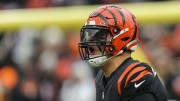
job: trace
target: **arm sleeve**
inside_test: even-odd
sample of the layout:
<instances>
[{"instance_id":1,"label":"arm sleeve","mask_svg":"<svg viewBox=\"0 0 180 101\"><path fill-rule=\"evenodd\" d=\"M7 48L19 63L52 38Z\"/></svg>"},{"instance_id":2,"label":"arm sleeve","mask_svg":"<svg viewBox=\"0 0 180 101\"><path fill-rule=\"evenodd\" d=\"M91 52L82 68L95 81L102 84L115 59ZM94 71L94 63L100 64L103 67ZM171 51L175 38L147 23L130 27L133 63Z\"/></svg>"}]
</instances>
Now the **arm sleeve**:
<instances>
[{"instance_id":1,"label":"arm sleeve","mask_svg":"<svg viewBox=\"0 0 180 101\"><path fill-rule=\"evenodd\" d=\"M149 93L145 94L137 96L130 100L131 101L157 101L153 95Z\"/></svg>"}]
</instances>

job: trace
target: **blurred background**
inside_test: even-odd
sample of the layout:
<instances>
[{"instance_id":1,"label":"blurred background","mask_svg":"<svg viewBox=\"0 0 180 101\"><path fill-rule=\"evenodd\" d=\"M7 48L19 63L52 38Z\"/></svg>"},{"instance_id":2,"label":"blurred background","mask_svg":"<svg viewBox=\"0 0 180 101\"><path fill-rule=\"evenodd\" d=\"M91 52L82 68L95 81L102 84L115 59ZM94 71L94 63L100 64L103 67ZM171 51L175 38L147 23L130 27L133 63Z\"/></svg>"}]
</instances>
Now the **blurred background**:
<instances>
[{"instance_id":1,"label":"blurred background","mask_svg":"<svg viewBox=\"0 0 180 101\"><path fill-rule=\"evenodd\" d=\"M81 26L84 24L89 15L92 10L102 5L106 4L106 0L0 0L0 101L95 101L95 92L94 79L98 70L89 66L80 60L77 44L79 41L79 34ZM169 99L180 101L180 6L180 2L173 0L109 0L108 3L117 3L130 10L137 18L140 24L140 36L139 49L133 54L133 58L150 63L156 70L161 77L167 90Z\"/></svg>"}]
</instances>

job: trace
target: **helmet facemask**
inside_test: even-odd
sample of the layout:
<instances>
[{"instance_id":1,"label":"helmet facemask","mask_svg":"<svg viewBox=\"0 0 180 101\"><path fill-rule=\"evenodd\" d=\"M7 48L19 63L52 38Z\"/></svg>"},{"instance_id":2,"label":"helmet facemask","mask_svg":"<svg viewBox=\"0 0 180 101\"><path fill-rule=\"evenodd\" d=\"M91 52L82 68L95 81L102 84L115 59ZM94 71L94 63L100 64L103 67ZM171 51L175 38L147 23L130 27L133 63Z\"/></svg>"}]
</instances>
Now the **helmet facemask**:
<instances>
[{"instance_id":1,"label":"helmet facemask","mask_svg":"<svg viewBox=\"0 0 180 101\"><path fill-rule=\"evenodd\" d=\"M89 62L91 66L96 67L98 67L104 65L106 61L104 60L107 60L108 55L106 51L106 47L107 47L111 46L110 41L109 39L108 41L108 37L110 34L110 32L108 28L103 26L84 26L81 30L81 34L80 38L81 37L79 45L79 51L80 55L83 60L88 60L88 62Z\"/></svg>"}]
</instances>

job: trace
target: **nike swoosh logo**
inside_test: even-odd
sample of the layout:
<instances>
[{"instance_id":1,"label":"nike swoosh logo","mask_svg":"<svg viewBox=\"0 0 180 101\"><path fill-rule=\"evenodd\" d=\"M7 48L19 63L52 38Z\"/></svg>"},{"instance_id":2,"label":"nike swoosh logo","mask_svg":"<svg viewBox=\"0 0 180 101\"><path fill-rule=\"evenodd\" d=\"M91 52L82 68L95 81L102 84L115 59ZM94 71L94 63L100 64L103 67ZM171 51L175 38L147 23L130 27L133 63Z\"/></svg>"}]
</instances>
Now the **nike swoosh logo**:
<instances>
[{"instance_id":1,"label":"nike swoosh logo","mask_svg":"<svg viewBox=\"0 0 180 101\"><path fill-rule=\"evenodd\" d=\"M134 87L135 85L135 88L137 88L142 85L145 81L144 79L143 81L137 84L135 83Z\"/></svg>"}]
</instances>

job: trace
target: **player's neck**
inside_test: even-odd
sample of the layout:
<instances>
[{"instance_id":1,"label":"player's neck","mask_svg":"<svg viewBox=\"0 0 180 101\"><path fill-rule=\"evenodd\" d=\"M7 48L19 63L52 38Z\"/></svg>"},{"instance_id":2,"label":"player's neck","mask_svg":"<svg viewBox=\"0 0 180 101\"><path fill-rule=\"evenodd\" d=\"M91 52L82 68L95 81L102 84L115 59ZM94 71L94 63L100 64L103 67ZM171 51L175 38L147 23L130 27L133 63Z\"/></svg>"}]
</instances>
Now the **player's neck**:
<instances>
[{"instance_id":1,"label":"player's neck","mask_svg":"<svg viewBox=\"0 0 180 101\"><path fill-rule=\"evenodd\" d=\"M125 53L121 55L113 58L108 61L107 62L103 67L100 68L104 71L105 77L109 77L112 73L113 72L128 58L132 55L129 53Z\"/></svg>"}]
</instances>

